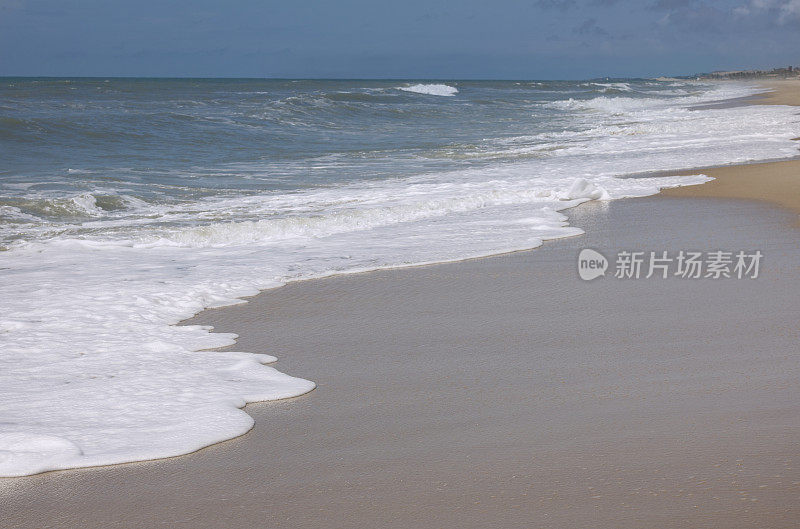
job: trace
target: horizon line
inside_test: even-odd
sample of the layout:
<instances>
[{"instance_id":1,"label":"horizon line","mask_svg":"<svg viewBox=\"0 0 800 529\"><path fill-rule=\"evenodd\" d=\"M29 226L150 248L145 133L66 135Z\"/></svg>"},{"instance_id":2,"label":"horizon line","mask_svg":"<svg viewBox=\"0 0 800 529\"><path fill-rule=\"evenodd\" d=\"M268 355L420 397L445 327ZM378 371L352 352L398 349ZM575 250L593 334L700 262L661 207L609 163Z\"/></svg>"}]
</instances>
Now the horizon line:
<instances>
[{"instance_id":1,"label":"horizon line","mask_svg":"<svg viewBox=\"0 0 800 529\"><path fill-rule=\"evenodd\" d=\"M263 80L286 81L417 81L482 82L500 81L515 82L560 81L579 81L603 79L627 79L625 80L668 78L682 79L696 77L707 73L692 74L645 76L600 76L581 78L516 78L440 77L286 77L219 76L171 76L149 75L14 75L0 74L0 79L152 79L175 80Z\"/></svg>"}]
</instances>

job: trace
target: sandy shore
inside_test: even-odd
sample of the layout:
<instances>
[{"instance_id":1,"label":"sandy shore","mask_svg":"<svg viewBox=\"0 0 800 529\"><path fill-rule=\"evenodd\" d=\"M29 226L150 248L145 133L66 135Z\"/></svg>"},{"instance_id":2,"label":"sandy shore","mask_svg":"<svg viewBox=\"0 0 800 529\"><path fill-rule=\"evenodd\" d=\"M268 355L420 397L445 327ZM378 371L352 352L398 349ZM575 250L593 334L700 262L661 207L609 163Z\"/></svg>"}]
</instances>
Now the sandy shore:
<instances>
[{"instance_id":1,"label":"sandy shore","mask_svg":"<svg viewBox=\"0 0 800 529\"><path fill-rule=\"evenodd\" d=\"M776 204L800 214L800 159L751 165L742 165L708 169L703 169L701 172L716 179L701 186L692 186L663 190L661 195L676 197L693 197L738 198L756 200ZM697 170L684 172L686 174L697 174Z\"/></svg>"},{"instance_id":2,"label":"sandy shore","mask_svg":"<svg viewBox=\"0 0 800 529\"><path fill-rule=\"evenodd\" d=\"M772 81L765 81L761 83L771 91L759 97L756 103L761 104L800 106L800 80L776 80Z\"/></svg>"},{"instance_id":3,"label":"sandy shore","mask_svg":"<svg viewBox=\"0 0 800 529\"><path fill-rule=\"evenodd\" d=\"M573 222L587 230L587 235L546 245L538 250L452 264L346 276L296 283L258 295L249 304L204 312L191 321L241 335L236 349L276 354L279 369L315 380L319 388L302 398L247 406L257 425L248 435L180 458L112 467L53 473L0 482L4 527L354 527L420 528L441 527L658 527L794 527L800 517L800 476L797 447L800 440L796 310L800 268L800 234L791 224L795 214L753 202L656 197L582 206L573 212ZM758 280L580 280L574 270L578 250L588 245L610 256L620 249L761 249L766 257Z\"/></svg>"},{"instance_id":4,"label":"sandy shore","mask_svg":"<svg viewBox=\"0 0 800 529\"><path fill-rule=\"evenodd\" d=\"M586 229L586 236L550 243L537 250L451 264L337 277L298 283L260 294L245 305L206 311L189 321L241 335L234 349L275 354L277 369L318 382L318 389L300 398L247 406L257 426L245 436L181 458L0 480L0 527L112 527L429 528L433 527L672 528L795 528L800 520L800 364L797 357L797 303L800 280L800 233L795 226L800 208L800 160L703 170L717 180L704 185L665 191L660 197L587 204L571 212L571 223ZM584 283L575 272L577 253L588 246L612 258L619 250L761 250L766 257L758 280L602 279ZM800 83L778 82L764 103L800 104Z\"/></svg>"},{"instance_id":5,"label":"sandy shore","mask_svg":"<svg viewBox=\"0 0 800 529\"><path fill-rule=\"evenodd\" d=\"M800 215L800 160L789 160L753 165L741 165L685 171L681 174L694 174L701 172L716 179L701 186L692 186L663 190L662 195L674 197L700 197L744 199L755 200L774 204L793 210ZM775 104L800 106L800 80L784 80L761 83L771 91L748 102L760 104ZM797 148L800 156L800 142Z\"/></svg>"}]
</instances>

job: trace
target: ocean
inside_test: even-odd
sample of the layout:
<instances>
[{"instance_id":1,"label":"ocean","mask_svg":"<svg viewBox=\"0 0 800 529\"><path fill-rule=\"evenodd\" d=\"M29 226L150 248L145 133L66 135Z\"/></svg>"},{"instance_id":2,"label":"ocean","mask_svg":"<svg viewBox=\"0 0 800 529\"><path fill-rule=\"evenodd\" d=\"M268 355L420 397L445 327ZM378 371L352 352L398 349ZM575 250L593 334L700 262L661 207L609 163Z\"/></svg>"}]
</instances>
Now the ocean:
<instances>
[{"instance_id":1,"label":"ocean","mask_svg":"<svg viewBox=\"0 0 800 529\"><path fill-rule=\"evenodd\" d=\"M233 344L236 336L175 324L205 308L241 302L241 298L296 280L390 267L449 261L537 247L545 240L580 235L581 230L569 226L569 209L583 202L650 195L665 187L703 183L706 176L668 176L680 169L796 156L797 116L792 108L779 106L694 106L756 94L760 88L746 83L717 83L672 79L637 79L574 81L449 81L0 78L0 401L0 476L24 475L49 470L125 462L183 454L248 431L253 421L241 408L247 402L301 395L315 384L268 367L282 351L212 352L207 349Z\"/></svg>"}]
</instances>

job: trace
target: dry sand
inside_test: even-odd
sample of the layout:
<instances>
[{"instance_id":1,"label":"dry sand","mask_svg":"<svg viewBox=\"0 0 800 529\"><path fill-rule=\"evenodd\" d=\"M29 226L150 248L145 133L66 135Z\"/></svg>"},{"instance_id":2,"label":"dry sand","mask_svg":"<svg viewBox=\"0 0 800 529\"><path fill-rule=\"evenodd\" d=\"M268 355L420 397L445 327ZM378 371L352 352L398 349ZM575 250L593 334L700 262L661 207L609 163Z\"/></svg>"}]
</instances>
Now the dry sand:
<instances>
[{"instance_id":1,"label":"dry sand","mask_svg":"<svg viewBox=\"0 0 800 529\"><path fill-rule=\"evenodd\" d=\"M757 200L772 203L793 210L800 215L800 160L792 160L749 165L739 165L708 169L704 169L700 172L716 179L701 186L691 186L664 190L661 194L674 197L693 197L738 198ZM697 170L684 172L686 174L697 174Z\"/></svg>"},{"instance_id":2,"label":"dry sand","mask_svg":"<svg viewBox=\"0 0 800 529\"><path fill-rule=\"evenodd\" d=\"M781 80L767 81L760 83L772 91L762 96L755 102L759 104L787 105L796 106L800 106L800 79L795 80Z\"/></svg>"},{"instance_id":3,"label":"dry sand","mask_svg":"<svg viewBox=\"0 0 800 529\"><path fill-rule=\"evenodd\" d=\"M276 354L279 369L317 381L319 388L302 398L247 406L257 425L248 435L183 457L137 464L45 474L0 482L3 527L29 527L434 528L683 528L796 527L800 516L800 400L797 349L797 287L800 282L800 233L790 225L795 214L753 202L655 197L584 206L573 211L573 222L587 230L586 236L559 241L536 250L452 264L337 277L298 283L263 293L244 305L207 311L190 321L241 334L237 349ZM612 257L619 249L761 249L766 257L758 280L602 279L584 283L575 272L577 252L588 245Z\"/></svg>"}]
</instances>

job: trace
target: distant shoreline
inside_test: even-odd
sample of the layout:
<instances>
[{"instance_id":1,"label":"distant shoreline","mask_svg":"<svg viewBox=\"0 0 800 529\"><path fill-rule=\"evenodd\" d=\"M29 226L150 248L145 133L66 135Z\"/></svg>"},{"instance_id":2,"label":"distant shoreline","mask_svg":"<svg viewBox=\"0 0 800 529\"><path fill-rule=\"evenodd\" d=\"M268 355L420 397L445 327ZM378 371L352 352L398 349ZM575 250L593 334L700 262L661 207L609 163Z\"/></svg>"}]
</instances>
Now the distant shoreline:
<instances>
[{"instance_id":1,"label":"distant shoreline","mask_svg":"<svg viewBox=\"0 0 800 529\"><path fill-rule=\"evenodd\" d=\"M727 166L703 169L702 173L715 179L700 185L666 189L661 191L661 195L677 197L744 199L766 202L790 209L800 214L800 160L778 160L749 164ZM800 80L767 81L760 83L770 90L751 99L750 104L800 106ZM697 170L688 170L677 174L696 174Z\"/></svg>"}]
</instances>

